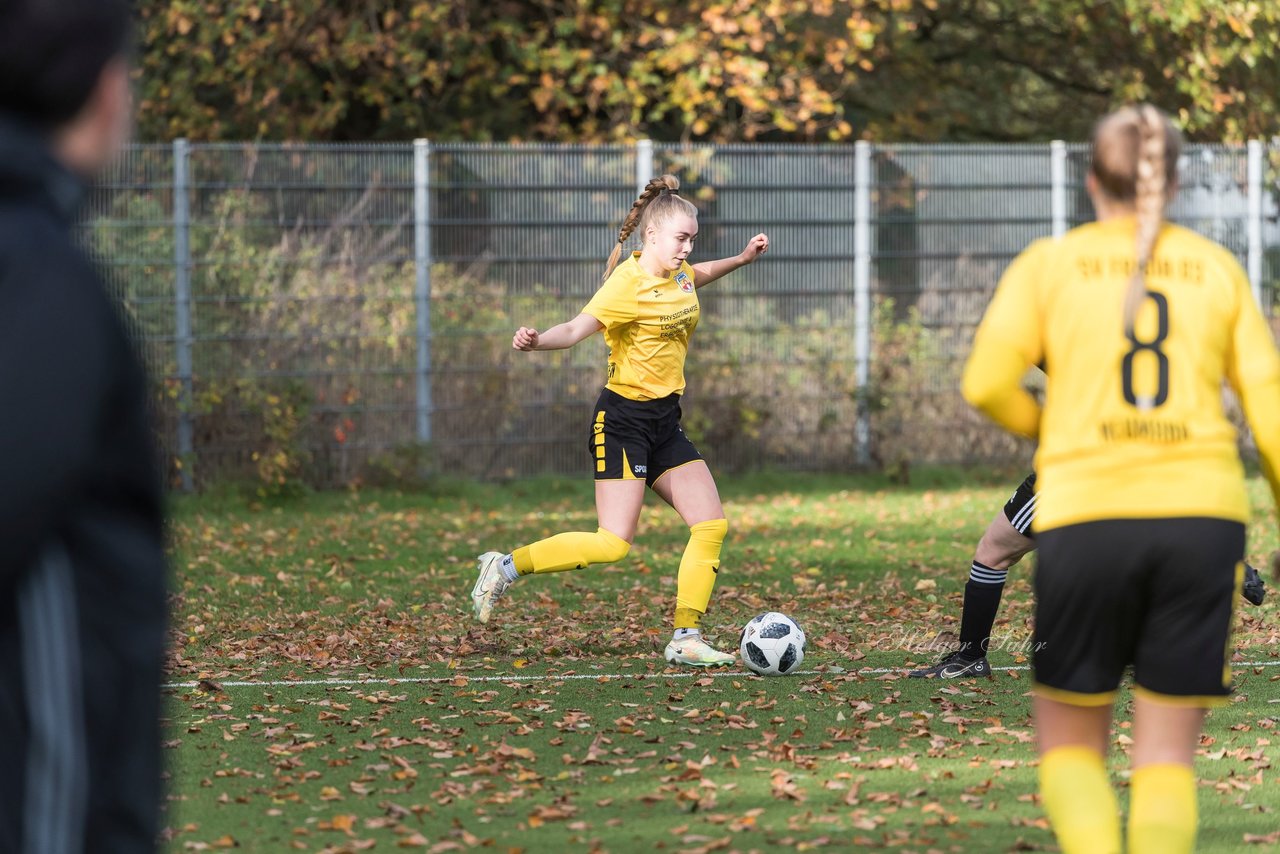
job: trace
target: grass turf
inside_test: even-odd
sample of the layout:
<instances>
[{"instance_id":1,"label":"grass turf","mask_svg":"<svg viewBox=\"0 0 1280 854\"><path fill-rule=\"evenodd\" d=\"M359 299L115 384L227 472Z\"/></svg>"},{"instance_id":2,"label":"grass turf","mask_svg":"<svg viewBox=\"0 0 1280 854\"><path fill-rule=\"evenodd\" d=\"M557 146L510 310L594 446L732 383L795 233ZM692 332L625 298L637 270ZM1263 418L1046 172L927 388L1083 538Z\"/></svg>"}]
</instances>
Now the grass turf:
<instances>
[{"instance_id":1,"label":"grass turf","mask_svg":"<svg viewBox=\"0 0 1280 854\"><path fill-rule=\"evenodd\" d=\"M330 851L420 847L427 850L763 851L884 847L907 851L994 851L1051 849L1054 844L1035 799L1034 753L1023 651L1030 636L1029 560L1012 572L997 630L996 679L945 681L903 679L902 666L936 659L939 633L958 630L959 599L976 539L1021 476L941 470L914 473L915 486L894 486L874 477L754 475L720 483L732 527L706 632L729 648L745 620L766 609L797 617L810 638L803 674L782 678L675 671L661 660L674 600L674 572L687 532L672 511L651 497L631 556L617 566L520 581L485 628L470 621L468 597L476 552L510 548L560 530L595 528L590 482L540 481L501 485L445 484L431 494L331 493L273 503L207 495L176 502L172 531L176 594L167 751L171 777L170 850ZM1202 851L1280 848L1280 794L1270 760L1280 704L1280 642L1274 589L1263 608L1240 605L1237 639L1239 664L1235 702L1211 714L1198 762ZM1260 562L1278 544L1264 486L1250 482L1259 513L1249 551ZM1120 714L1111 765L1123 799L1128 725Z\"/></svg>"}]
</instances>

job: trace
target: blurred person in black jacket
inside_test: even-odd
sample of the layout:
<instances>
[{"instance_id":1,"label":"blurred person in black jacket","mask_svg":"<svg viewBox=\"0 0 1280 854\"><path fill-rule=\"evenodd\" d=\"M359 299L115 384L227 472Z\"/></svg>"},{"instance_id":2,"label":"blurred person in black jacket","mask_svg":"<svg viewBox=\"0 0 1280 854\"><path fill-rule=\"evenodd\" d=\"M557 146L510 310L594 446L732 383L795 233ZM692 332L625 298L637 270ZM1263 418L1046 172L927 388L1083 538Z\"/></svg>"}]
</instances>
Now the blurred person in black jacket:
<instances>
[{"instance_id":1,"label":"blurred person in black jacket","mask_svg":"<svg viewBox=\"0 0 1280 854\"><path fill-rule=\"evenodd\" d=\"M153 443L144 373L101 276L74 241L71 228L86 185L110 160L127 140L132 106L129 88L130 12L125 0L0 0L0 403L5 417L0 425L0 852L134 852L155 850L161 796L160 701L166 605L161 482Z\"/></svg>"}]
</instances>

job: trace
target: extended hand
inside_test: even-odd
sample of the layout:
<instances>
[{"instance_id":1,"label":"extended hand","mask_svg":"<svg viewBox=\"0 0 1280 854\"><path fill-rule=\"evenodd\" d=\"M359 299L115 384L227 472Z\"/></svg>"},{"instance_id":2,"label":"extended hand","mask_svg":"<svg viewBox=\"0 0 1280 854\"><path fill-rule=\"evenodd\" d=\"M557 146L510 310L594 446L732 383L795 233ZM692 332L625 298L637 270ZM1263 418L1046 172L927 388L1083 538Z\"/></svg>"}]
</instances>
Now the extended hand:
<instances>
[{"instance_id":1,"label":"extended hand","mask_svg":"<svg viewBox=\"0 0 1280 854\"><path fill-rule=\"evenodd\" d=\"M535 329L527 327L520 327L514 335L512 343L513 349L524 351L531 351L536 349L539 341L539 334Z\"/></svg>"},{"instance_id":2,"label":"extended hand","mask_svg":"<svg viewBox=\"0 0 1280 854\"><path fill-rule=\"evenodd\" d=\"M744 264L751 264L767 251L769 247L769 239L766 234L760 233L750 239L740 256Z\"/></svg>"}]
</instances>

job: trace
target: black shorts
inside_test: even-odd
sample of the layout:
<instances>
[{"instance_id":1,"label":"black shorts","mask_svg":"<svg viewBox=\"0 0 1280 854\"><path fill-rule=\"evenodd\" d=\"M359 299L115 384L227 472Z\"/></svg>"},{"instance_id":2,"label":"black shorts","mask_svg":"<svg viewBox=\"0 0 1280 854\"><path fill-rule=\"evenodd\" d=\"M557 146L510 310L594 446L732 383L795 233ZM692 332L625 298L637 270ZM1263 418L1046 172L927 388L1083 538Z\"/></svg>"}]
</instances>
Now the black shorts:
<instances>
[{"instance_id":1,"label":"black shorts","mask_svg":"<svg viewBox=\"0 0 1280 854\"><path fill-rule=\"evenodd\" d=\"M678 393L654 401L633 401L605 388L597 401L593 418L590 444L596 480L627 480L644 479L650 488L666 471L703 458L680 426L681 411Z\"/></svg>"},{"instance_id":2,"label":"black shorts","mask_svg":"<svg viewBox=\"0 0 1280 854\"><path fill-rule=\"evenodd\" d=\"M1161 697L1198 706L1215 705L1230 693L1229 647L1234 605L1241 592L1246 526L1226 519L1196 518L1100 520L1041 531L1035 581L1036 606L1033 661L1037 690L1050 698L1080 705L1110 704L1125 667L1132 664L1136 686Z\"/></svg>"},{"instance_id":3,"label":"black shorts","mask_svg":"<svg viewBox=\"0 0 1280 854\"><path fill-rule=\"evenodd\" d=\"M1004 512L1011 525L1021 534L1028 537L1034 537L1031 529L1035 516L1037 498L1035 489L1036 475L1033 471L1018 487L1004 506Z\"/></svg>"}]
</instances>

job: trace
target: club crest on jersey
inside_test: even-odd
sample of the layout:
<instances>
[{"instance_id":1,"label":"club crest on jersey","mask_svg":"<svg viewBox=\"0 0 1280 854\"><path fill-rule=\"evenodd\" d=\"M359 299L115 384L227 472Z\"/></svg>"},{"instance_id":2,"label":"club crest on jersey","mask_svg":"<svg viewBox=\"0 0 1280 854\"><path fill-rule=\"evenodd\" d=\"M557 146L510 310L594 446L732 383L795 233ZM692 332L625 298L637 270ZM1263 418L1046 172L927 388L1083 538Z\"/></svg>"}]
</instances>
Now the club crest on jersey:
<instances>
[{"instance_id":1,"label":"club crest on jersey","mask_svg":"<svg viewBox=\"0 0 1280 854\"><path fill-rule=\"evenodd\" d=\"M675 275L675 280L682 292L691 293L694 291L694 285L692 280L684 271L680 271Z\"/></svg>"}]
</instances>

